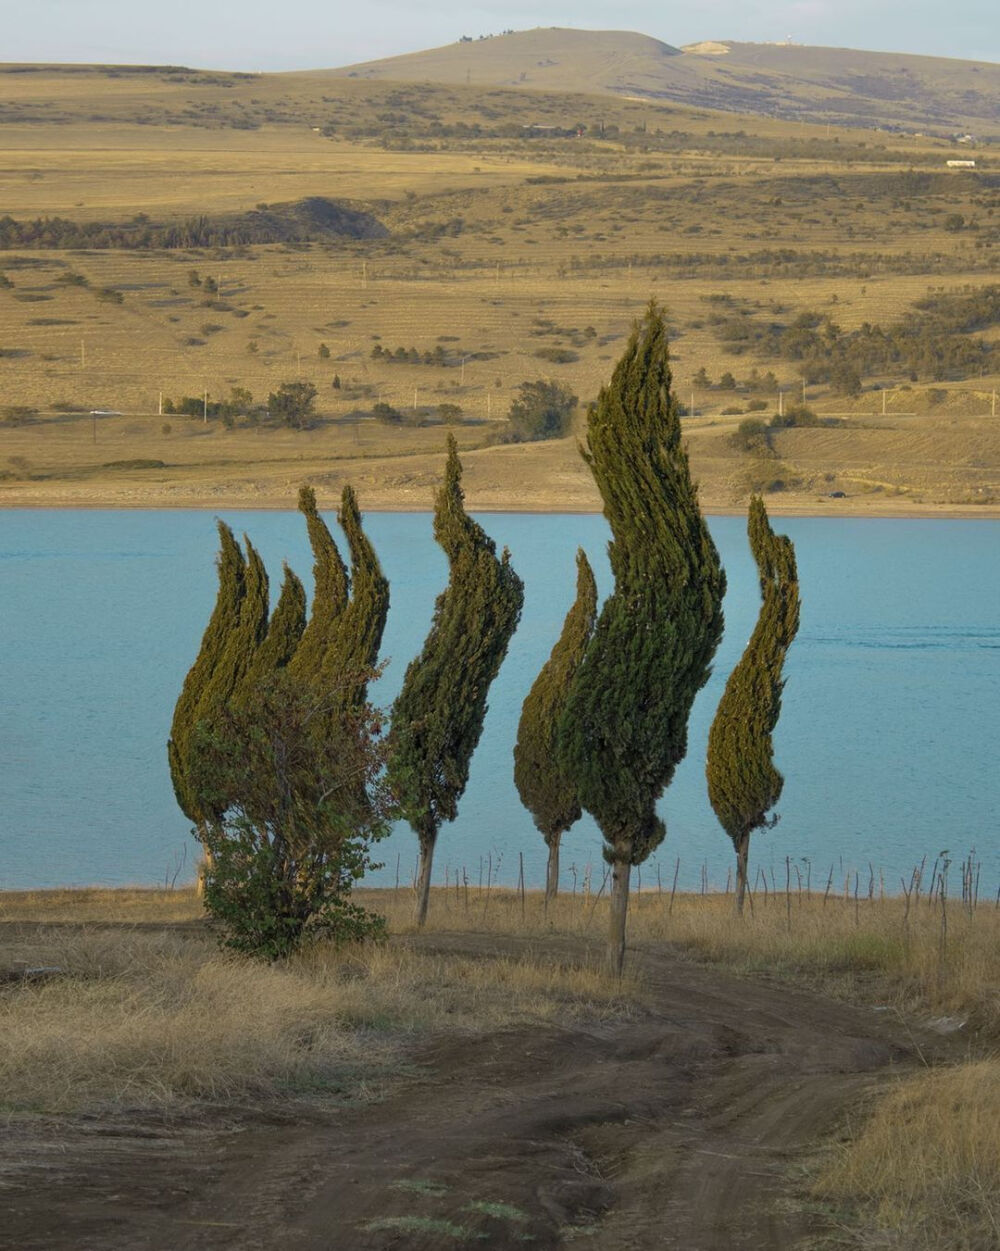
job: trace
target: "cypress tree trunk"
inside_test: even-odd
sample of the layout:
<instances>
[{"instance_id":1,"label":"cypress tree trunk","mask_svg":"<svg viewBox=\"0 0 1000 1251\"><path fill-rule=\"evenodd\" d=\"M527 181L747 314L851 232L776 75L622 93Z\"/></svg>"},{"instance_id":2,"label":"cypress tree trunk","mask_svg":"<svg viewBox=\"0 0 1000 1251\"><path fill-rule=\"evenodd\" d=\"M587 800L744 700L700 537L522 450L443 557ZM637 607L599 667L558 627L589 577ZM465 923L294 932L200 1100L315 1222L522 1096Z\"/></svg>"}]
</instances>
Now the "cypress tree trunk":
<instances>
[{"instance_id":1,"label":"cypress tree trunk","mask_svg":"<svg viewBox=\"0 0 1000 1251\"><path fill-rule=\"evenodd\" d=\"M623 973L626 937L626 924L629 896L631 867L629 863L616 859L612 866L611 900L608 954L608 967L613 976L620 979Z\"/></svg>"},{"instance_id":2,"label":"cypress tree trunk","mask_svg":"<svg viewBox=\"0 0 1000 1251\"><path fill-rule=\"evenodd\" d=\"M546 904L554 900L558 893L559 875L559 862L561 831L551 837L548 843L548 855L545 900Z\"/></svg>"},{"instance_id":3,"label":"cypress tree trunk","mask_svg":"<svg viewBox=\"0 0 1000 1251\"><path fill-rule=\"evenodd\" d=\"M737 865L737 880L736 887L735 908L737 915L742 916L744 908L744 901L747 882L749 845L750 841L750 830L741 833L736 843Z\"/></svg>"},{"instance_id":4,"label":"cypress tree trunk","mask_svg":"<svg viewBox=\"0 0 1000 1251\"><path fill-rule=\"evenodd\" d=\"M427 918L434 851L436 842L437 830L433 823L419 826L417 831L420 851L419 869L417 885L415 921L418 928L423 928Z\"/></svg>"}]
</instances>

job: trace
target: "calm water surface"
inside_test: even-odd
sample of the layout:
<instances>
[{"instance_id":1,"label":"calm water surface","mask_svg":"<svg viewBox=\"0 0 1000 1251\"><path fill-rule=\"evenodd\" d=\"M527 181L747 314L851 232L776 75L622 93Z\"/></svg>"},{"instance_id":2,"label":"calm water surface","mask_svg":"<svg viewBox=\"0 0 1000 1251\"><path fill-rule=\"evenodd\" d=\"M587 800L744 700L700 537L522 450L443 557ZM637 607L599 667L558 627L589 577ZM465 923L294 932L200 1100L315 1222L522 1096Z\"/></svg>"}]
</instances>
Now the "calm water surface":
<instances>
[{"instance_id":1,"label":"calm water surface","mask_svg":"<svg viewBox=\"0 0 1000 1251\"><path fill-rule=\"evenodd\" d=\"M775 738L777 763L787 777L777 829L753 836L752 857L784 877L786 855L824 883L832 863L839 883L850 869L883 868L888 889L921 858L948 849L957 859L975 845L987 890L1000 886L1000 732L1000 525L989 521L788 519L776 523L796 543L803 596L802 628L788 659L784 709ZM164 753L174 702L215 600L214 522L206 512L43 511L0 512L0 888L185 881L192 877L195 847L173 797ZM513 789L511 754L521 702L557 636L574 591L576 546L585 546L607 594L606 527L602 517L493 515L479 518L498 544L507 544L526 587L524 618L490 698L490 710L458 821L442 829L435 862L439 880L463 864L472 882L489 860L511 884L522 852L528 882L543 882L545 849ZM691 719L689 753L661 803L669 839L643 871L644 882L671 879L679 857L681 886L696 887L705 865L711 882L724 885L732 851L705 799L703 761L709 724L723 686L752 629L758 606L756 579L741 518L713 518L710 523L729 575L725 639ZM382 650L392 661L374 696L388 704L425 635L447 567L431 536L430 515L370 515L366 522L392 585L392 607ZM283 558L305 577L312 568L303 522L296 513L227 512L224 519L253 538L278 584ZM601 864L599 833L586 817L564 838L564 883ZM388 885L413 873L416 840L402 827L380 848L385 867L370 880Z\"/></svg>"}]
</instances>

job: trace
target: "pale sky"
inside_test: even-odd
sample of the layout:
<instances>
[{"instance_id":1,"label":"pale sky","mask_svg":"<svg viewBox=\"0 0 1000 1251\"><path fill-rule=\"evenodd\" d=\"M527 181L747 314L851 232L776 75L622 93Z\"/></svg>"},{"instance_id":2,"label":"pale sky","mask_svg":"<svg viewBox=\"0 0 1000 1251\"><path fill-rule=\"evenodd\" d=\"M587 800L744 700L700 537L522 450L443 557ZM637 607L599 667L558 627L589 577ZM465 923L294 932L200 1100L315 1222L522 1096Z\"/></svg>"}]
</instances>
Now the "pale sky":
<instances>
[{"instance_id":1,"label":"pale sky","mask_svg":"<svg viewBox=\"0 0 1000 1251\"><path fill-rule=\"evenodd\" d=\"M1000 17L996 0L829 0L709 0L673 5L642 0L624 7L594 0L541 0L533 6L519 0L508 6L484 2L456 6L439 0L369 0L350 5L340 0L175 0L157 4L127 0L0 0L0 61L31 61L176 64L249 71L331 67L433 47L469 36L543 26L634 30L676 45L707 39L730 39L760 42L790 39L798 43L1000 61Z\"/></svg>"}]
</instances>

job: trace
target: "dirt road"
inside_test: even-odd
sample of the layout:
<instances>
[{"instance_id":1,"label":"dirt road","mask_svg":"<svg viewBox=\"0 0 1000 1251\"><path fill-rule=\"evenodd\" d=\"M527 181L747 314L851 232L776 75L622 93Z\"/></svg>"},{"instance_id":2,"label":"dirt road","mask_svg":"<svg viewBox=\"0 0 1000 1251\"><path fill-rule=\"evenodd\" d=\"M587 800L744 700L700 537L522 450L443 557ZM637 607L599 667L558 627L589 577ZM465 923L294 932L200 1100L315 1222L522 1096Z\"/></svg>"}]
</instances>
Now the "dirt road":
<instances>
[{"instance_id":1,"label":"dirt road","mask_svg":"<svg viewBox=\"0 0 1000 1251\"><path fill-rule=\"evenodd\" d=\"M331 1113L280 1115L272 1123L222 1127L210 1116L195 1126L86 1123L21 1142L9 1132L0 1171L0 1248L22 1251L271 1251L380 1251L387 1248L555 1248L579 1244L602 1251L773 1249L799 1247L825 1232L825 1220L797 1196L793 1165L861 1105L866 1091L894 1074L948 1055L948 1041L905 1024L892 1013L851 1007L785 987L736 979L693 963L669 948L630 953L649 993L633 1019L509 1031L490 1036L438 1037L411 1052L407 1074L393 1079L381 1100ZM418 941L429 947L482 954L531 950L580 956L579 945L564 939L522 941L483 935L434 935Z\"/></svg>"}]
</instances>

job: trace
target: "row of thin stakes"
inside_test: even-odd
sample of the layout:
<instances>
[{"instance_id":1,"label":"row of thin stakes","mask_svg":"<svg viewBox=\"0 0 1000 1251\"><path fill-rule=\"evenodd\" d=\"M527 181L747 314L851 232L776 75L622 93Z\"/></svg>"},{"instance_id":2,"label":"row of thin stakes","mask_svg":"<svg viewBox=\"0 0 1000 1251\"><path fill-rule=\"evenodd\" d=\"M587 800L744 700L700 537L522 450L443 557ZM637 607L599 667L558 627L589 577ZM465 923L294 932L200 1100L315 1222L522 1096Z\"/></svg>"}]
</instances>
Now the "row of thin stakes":
<instances>
[{"instance_id":1,"label":"row of thin stakes","mask_svg":"<svg viewBox=\"0 0 1000 1251\"><path fill-rule=\"evenodd\" d=\"M586 808L605 837L611 897L610 966L621 973L631 870L645 861L666 835L655 805L687 750L687 724L694 698L707 679L723 629L724 571L697 502L672 390L663 311L651 304L588 418L585 457L601 493L612 536L609 553L615 588L598 612L595 578L583 551L577 554L577 594L552 653L524 702L514 754L516 785L549 848L547 896L557 892L560 838ZM388 607L388 586L361 525L353 490L345 488L339 516L352 556L349 576L308 487L300 495L315 561L315 594L308 622L301 582L286 568L281 597L268 618L266 572L248 540L245 561L230 530L220 523L219 600L178 702L168 751L177 799L209 849L228 805L241 798L230 767L223 787L205 780L206 730L250 705L277 672L312 692L315 719L329 739L346 738L360 783L305 789L328 805L333 789L349 804L339 832L355 823L374 836L385 813L375 779L382 764L393 812L406 817L417 835L420 853L416 884L418 924L426 918L435 841L442 822L454 820L483 724L487 695L520 618L524 589L508 558L465 512L457 445L449 436L445 479L435 498L434 535L448 557L449 575L423 649L408 667L381 750L374 747L377 716L367 705L367 683L374 674ZM748 538L759 572L762 609L746 650L729 679L710 732L706 771L710 801L736 850L736 901L743 910L750 833L769 824L784 781L773 765L771 736L780 711L783 662L799 620L798 580L792 544L771 530L762 500L751 499ZM290 768L265 806L271 842L284 848L288 820L308 826ZM241 756L252 754L252 739L243 735ZM309 777L335 761L311 762ZM330 858L330 842L309 852Z\"/></svg>"}]
</instances>

